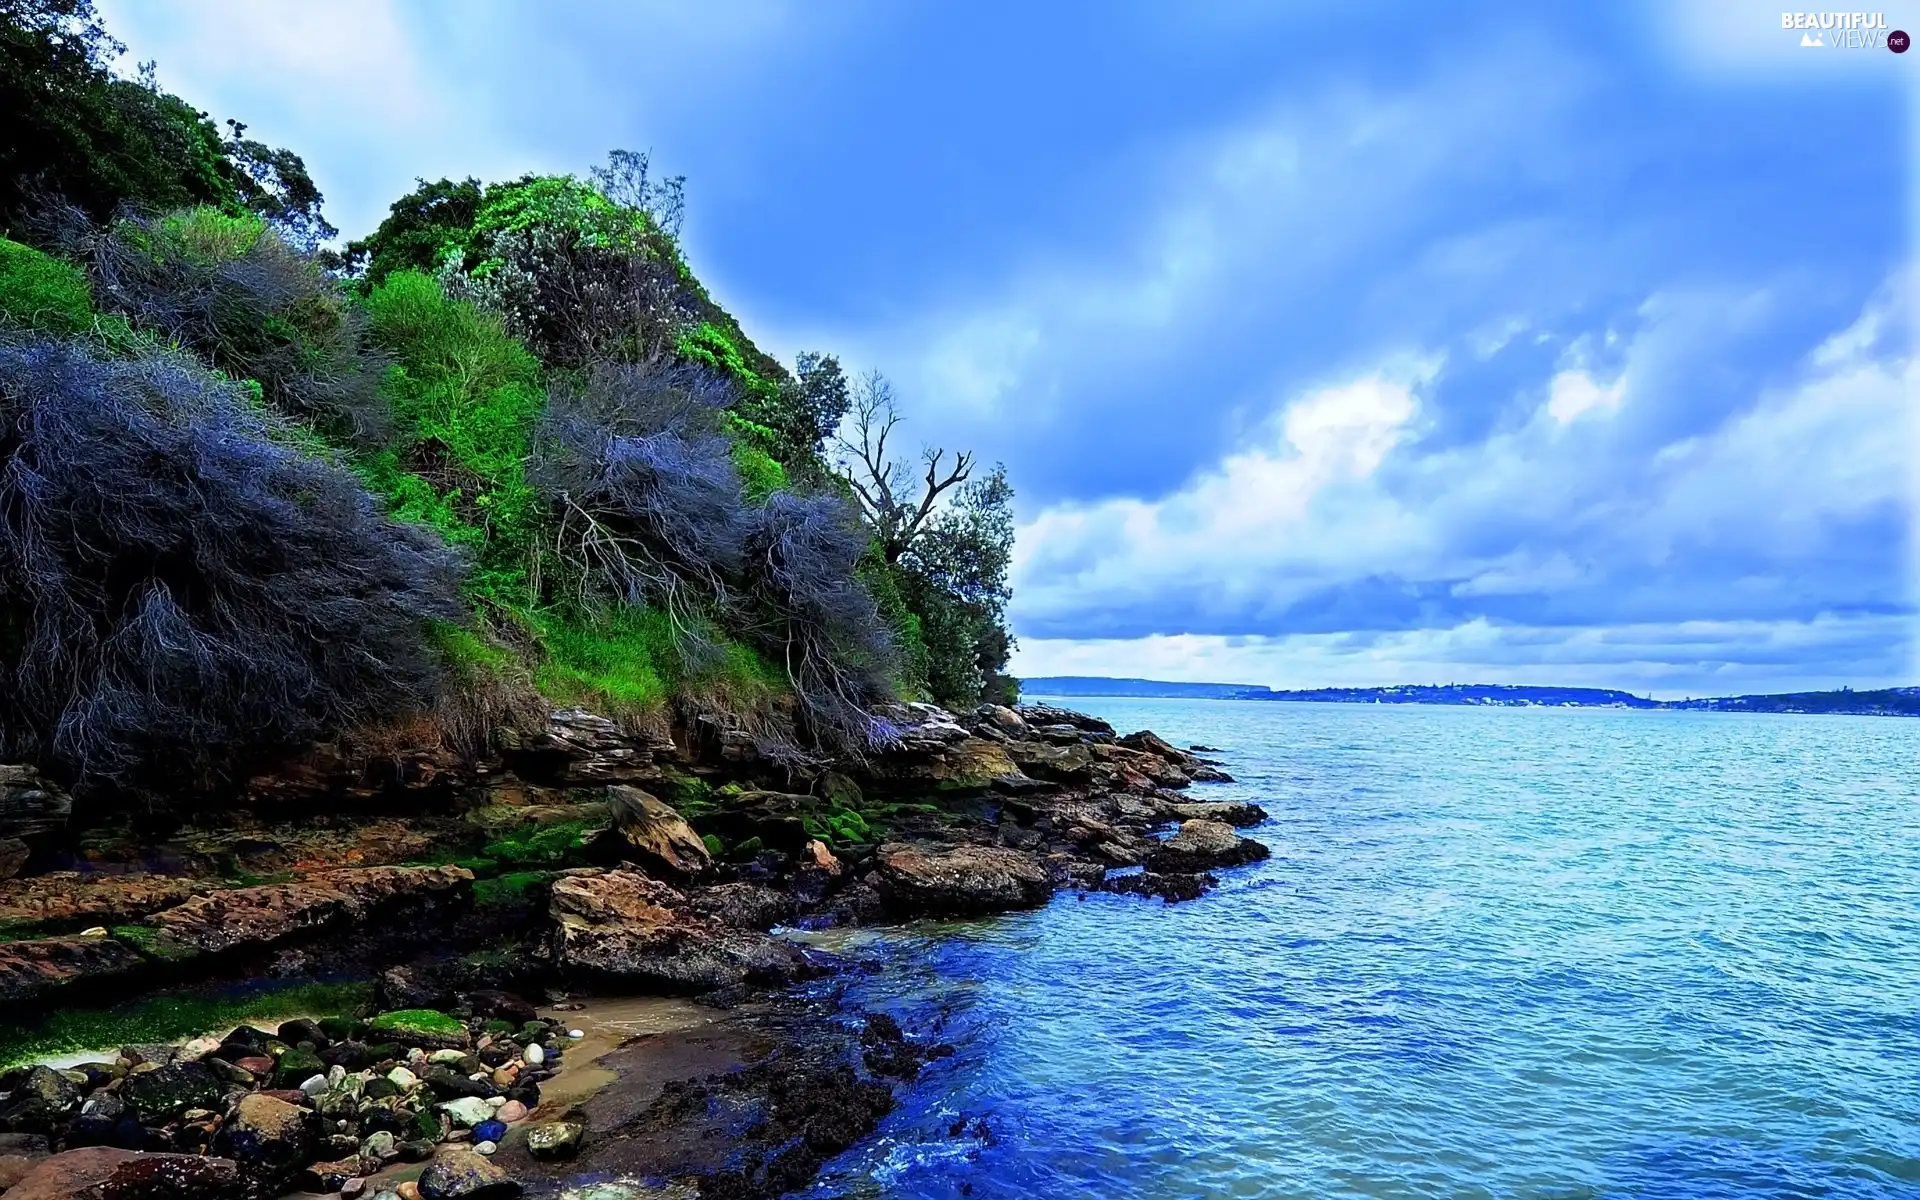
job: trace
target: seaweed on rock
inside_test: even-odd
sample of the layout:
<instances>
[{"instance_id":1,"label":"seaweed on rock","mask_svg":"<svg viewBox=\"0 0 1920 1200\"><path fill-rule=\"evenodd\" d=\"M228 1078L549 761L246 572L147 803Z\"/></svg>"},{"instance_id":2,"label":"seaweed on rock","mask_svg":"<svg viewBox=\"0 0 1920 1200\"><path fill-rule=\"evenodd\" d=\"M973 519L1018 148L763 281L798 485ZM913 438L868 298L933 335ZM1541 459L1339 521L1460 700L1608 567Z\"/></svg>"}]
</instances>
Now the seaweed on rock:
<instances>
[{"instance_id":1,"label":"seaweed on rock","mask_svg":"<svg viewBox=\"0 0 1920 1200\"><path fill-rule=\"evenodd\" d=\"M460 560L425 530L390 521L348 472L292 448L240 388L175 355L106 360L70 344L28 339L0 345L0 753L50 760L79 781L150 794L220 779L253 753L300 744L323 732L431 705L441 675L425 634L427 620L460 621Z\"/></svg>"}]
</instances>

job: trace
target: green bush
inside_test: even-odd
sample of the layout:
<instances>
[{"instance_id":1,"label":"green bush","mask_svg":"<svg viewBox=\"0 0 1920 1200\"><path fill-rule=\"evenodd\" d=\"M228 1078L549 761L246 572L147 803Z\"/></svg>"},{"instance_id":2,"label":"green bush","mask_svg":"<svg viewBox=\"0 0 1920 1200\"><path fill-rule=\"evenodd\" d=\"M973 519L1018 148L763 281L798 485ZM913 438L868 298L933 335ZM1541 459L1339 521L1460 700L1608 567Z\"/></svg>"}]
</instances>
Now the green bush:
<instances>
[{"instance_id":1,"label":"green bush","mask_svg":"<svg viewBox=\"0 0 1920 1200\"><path fill-rule=\"evenodd\" d=\"M401 444L370 460L362 475L391 501L396 514L432 525L473 551L477 567L470 584L474 594L497 603L528 603L527 574L536 530L544 513L524 474L531 433L546 404L538 360L504 331L499 321L466 302L452 299L432 277L408 270L393 272L365 298L372 341L397 361L383 382Z\"/></svg>"},{"instance_id":2,"label":"green bush","mask_svg":"<svg viewBox=\"0 0 1920 1200\"><path fill-rule=\"evenodd\" d=\"M0 237L0 323L46 333L73 334L87 330L93 323L91 292L84 273L72 265L23 244Z\"/></svg>"}]
</instances>

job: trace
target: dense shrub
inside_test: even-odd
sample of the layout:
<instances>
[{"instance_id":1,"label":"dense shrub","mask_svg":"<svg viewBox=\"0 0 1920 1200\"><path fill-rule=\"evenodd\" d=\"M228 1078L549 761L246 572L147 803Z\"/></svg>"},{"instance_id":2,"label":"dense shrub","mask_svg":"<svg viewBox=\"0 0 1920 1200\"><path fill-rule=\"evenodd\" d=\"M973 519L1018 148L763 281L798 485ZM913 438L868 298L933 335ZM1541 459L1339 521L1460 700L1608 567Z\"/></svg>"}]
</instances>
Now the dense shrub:
<instances>
[{"instance_id":1,"label":"dense shrub","mask_svg":"<svg viewBox=\"0 0 1920 1200\"><path fill-rule=\"evenodd\" d=\"M363 474L409 518L437 526L445 537L471 547L477 565L470 582L478 595L499 604L530 601L528 574L543 506L524 476L531 437L547 402L536 358L504 332L499 320L447 295L432 277L412 270L393 272L368 294L365 305L372 342L397 362L383 384L398 438Z\"/></svg>"},{"instance_id":2,"label":"dense shrub","mask_svg":"<svg viewBox=\"0 0 1920 1200\"><path fill-rule=\"evenodd\" d=\"M102 360L72 345L30 340L0 345L0 662L0 753L47 759L74 777L148 792L215 779L264 749L296 745L325 731L430 704L440 676L425 635L427 620L460 620L458 560L428 533L385 519L349 473L279 444L242 389L177 358Z\"/></svg>"},{"instance_id":3,"label":"dense shrub","mask_svg":"<svg viewBox=\"0 0 1920 1200\"><path fill-rule=\"evenodd\" d=\"M730 394L704 373L685 368L652 368L624 365L598 367L576 384L555 389L534 476L554 512L557 530L550 540L576 602L589 607L606 602L658 606L691 633L697 615L729 606L731 577L737 574L751 518L729 440L721 428L720 411Z\"/></svg>"},{"instance_id":4,"label":"dense shrub","mask_svg":"<svg viewBox=\"0 0 1920 1200\"><path fill-rule=\"evenodd\" d=\"M6 114L6 133L0 136L0 226L19 234L33 211L50 196L78 205L96 222L108 219L128 203L150 211L211 202L235 212L253 210L281 223L303 241L333 235L320 215L321 198L299 156L245 139L238 124L226 140L203 113L154 85L150 63L140 80L119 79L109 68L124 49L107 34L89 0L0 0L0 113Z\"/></svg>"},{"instance_id":5,"label":"dense shrub","mask_svg":"<svg viewBox=\"0 0 1920 1200\"><path fill-rule=\"evenodd\" d=\"M127 215L89 241L88 254L98 302L122 314L137 327L153 331L192 349L230 377L258 381L265 402L283 414L301 419L327 435L369 446L386 434L387 406L379 393L384 364L365 353L363 314L312 257L287 244L259 215L232 216L209 206L151 218Z\"/></svg>"},{"instance_id":6,"label":"dense shrub","mask_svg":"<svg viewBox=\"0 0 1920 1200\"><path fill-rule=\"evenodd\" d=\"M475 178L456 182L445 178L432 183L420 179L418 189L392 204L389 214L369 237L349 243L344 260L349 270L362 273L367 286L378 286L396 271L410 270L431 273L438 269L449 252L463 255L482 201L482 186Z\"/></svg>"},{"instance_id":7,"label":"dense shrub","mask_svg":"<svg viewBox=\"0 0 1920 1200\"><path fill-rule=\"evenodd\" d=\"M23 244L0 238L0 324L40 332L68 334L82 332L91 326L93 318L91 296L85 274L72 265Z\"/></svg>"},{"instance_id":8,"label":"dense shrub","mask_svg":"<svg viewBox=\"0 0 1920 1200\"><path fill-rule=\"evenodd\" d=\"M758 632L765 648L783 664L811 738L821 744L856 753L868 747L877 732L868 710L892 695L892 680L898 668L894 645L873 597L856 572L869 547L869 537L854 506L836 496L777 493L759 511L747 541L744 569L747 584L768 621Z\"/></svg>"}]
</instances>

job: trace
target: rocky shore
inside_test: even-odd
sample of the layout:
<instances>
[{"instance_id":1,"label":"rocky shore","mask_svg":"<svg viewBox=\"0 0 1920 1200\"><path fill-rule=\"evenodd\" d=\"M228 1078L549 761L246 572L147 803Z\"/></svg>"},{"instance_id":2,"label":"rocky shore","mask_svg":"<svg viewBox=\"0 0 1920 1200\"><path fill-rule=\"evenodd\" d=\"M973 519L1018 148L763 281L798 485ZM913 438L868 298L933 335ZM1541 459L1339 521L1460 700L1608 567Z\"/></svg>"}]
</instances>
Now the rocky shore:
<instances>
[{"instance_id":1,"label":"rocky shore","mask_svg":"<svg viewBox=\"0 0 1920 1200\"><path fill-rule=\"evenodd\" d=\"M565 1194L583 1176L603 1181L592 1195L776 1196L804 1184L825 1160L865 1136L893 1105L893 1089L946 1049L875 1015L851 1024L788 986L838 970L834 959L770 932L1037 908L1063 888L1184 900L1203 894L1219 871L1266 857L1265 847L1235 831L1265 819L1257 806L1200 801L1188 785L1227 779L1218 764L1145 732L1122 735L1098 719L1044 705L956 714L917 704L884 712L886 749L861 762L792 763L761 756L751 738L713 723L639 736L579 709L554 712L543 735L515 737L478 761L400 742L376 756L322 746L258 778L217 812L75 821L71 802L29 772L0 765L0 1016L29 1046L46 1023L96 1008L103 1039L128 995L255 996L304 980L347 984L351 1010L188 1032L167 1044L71 1046L99 1052L17 1064L0 1074L0 1185L8 1198L263 1197L291 1194L442 1198ZM701 1016L687 1031L611 1041L569 1022L614 996L662 996ZM590 1051L598 1088L554 1085Z\"/></svg>"}]
</instances>

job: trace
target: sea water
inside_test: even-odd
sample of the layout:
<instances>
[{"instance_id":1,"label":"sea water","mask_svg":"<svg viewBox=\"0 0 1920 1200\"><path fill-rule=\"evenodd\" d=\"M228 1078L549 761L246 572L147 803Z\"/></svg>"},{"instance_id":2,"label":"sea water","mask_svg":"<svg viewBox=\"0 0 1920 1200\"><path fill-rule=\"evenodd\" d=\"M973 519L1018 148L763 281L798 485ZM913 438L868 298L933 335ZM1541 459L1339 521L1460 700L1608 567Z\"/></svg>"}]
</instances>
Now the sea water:
<instances>
[{"instance_id":1,"label":"sea water","mask_svg":"<svg viewBox=\"0 0 1920 1200\"><path fill-rule=\"evenodd\" d=\"M1195 788L1196 798L1256 800L1272 819L1250 833L1273 847L1271 861L1224 874L1221 889L1189 904L1068 892L1037 912L861 935L847 949L876 962L848 1000L894 1013L912 1034L957 1047L911 1086L877 1138L834 1162L815 1194L891 1197L1661 1198L1920 1197L1920 720L1666 712L1189 701L1074 700L1116 724L1219 747L1236 784Z\"/></svg>"}]
</instances>

